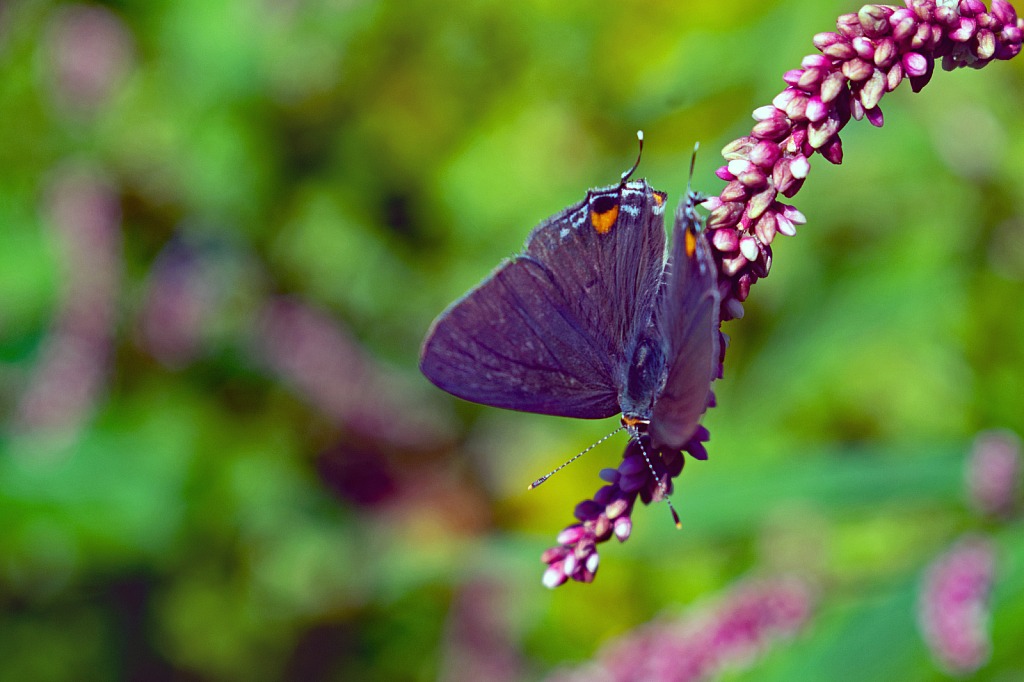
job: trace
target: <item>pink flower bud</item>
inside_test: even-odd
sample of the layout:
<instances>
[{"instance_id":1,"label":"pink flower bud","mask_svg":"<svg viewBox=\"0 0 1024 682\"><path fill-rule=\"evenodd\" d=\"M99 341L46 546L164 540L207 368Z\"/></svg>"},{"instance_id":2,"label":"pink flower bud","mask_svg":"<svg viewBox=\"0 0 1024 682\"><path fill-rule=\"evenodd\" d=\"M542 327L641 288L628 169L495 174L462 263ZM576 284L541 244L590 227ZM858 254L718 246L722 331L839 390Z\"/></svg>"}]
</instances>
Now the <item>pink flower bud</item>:
<instances>
[{"instance_id":1,"label":"pink flower bud","mask_svg":"<svg viewBox=\"0 0 1024 682\"><path fill-rule=\"evenodd\" d=\"M811 54L805 56L801 61L801 67L805 69L814 69L812 68L827 70L825 71L831 70L832 66L831 61L822 55L818 54Z\"/></svg>"},{"instance_id":2,"label":"pink flower bud","mask_svg":"<svg viewBox=\"0 0 1024 682\"><path fill-rule=\"evenodd\" d=\"M567 577L564 571L562 562L556 562L550 565L548 569L544 572L542 579L542 584L549 589L553 589L563 584L567 581Z\"/></svg>"},{"instance_id":3,"label":"pink flower bud","mask_svg":"<svg viewBox=\"0 0 1024 682\"><path fill-rule=\"evenodd\" d=\"M766 211L763 216L759 219L755 225L755 233L758 239L766 245L770 245L774 239L776 232L776 217L774 212L770 211Z\"/></svg>"},{"instance_id":4,"label":"pink flower bud","mask_svg":"<svg viewBox=\"0 0 1024 682\"><path fill-rule=\"evenodd\" d=\"M893 27L893 39L901 42L917 33L918 25L916 18L908 17L900 20L900 22Z\"/></svg>"},{"instance_id":5,"label":"pink flower bud","mask_svg":"<svg viewBox=\"0 0 1024 682\"><path fill-rule=\"evenodd\" d=\"M740 251L745 258L750 261L753 261L757 259L759 255L759 251L755 240L751 237L747 237L740 240L739 245Z\"/></svg>"},{"instance_id":6,"label":"pink flower bud","mask_svg":"<svg viewBox=\"0 0 1024 682\"><path fill-rule=\"evenodd\" d=\"M744 255L740 254L730 258L724 258L722 261L722 272L728 277L733 277L748 263L748 259Z\"/></svg>"},{"instance_id":7,"label":"pink flower bud","mask_svg":"<svg viewBox=\"0 0 1024 682\"><path fill-rule=\"evenodd\" d=\"M862 29L865 35L872 38L879 37L885 33L888 28L888 19L893 10L877 5L869 5L862 6L857 16Z\"/></svg>"},{"instance_id":8,"label":"pink flower bud","mask_svg":"<svg viewBox=\"0 0 1024 682\"><path fill-rule=\"evenodd\" d=\"M872 59L876 66L883 69L889 68L893 63L898 55L898 49L893 38L888 35L879 40Z\"/></svg>"},{"instance_id":9,"label":"pink flower bud","mask_svg":"<svg viewBox=\"0 0 1024 682\"><path fill-rule=\"evenodd\" d=\"M557 536L556 541L562 545L574 545L581 539L586 532L585 528L582 524L578 524L566 528Z\"/></svg>"},{"instance_id":10,"label":"pink flower bud","mask_svg":"<svg viewBox=\"0 0 1024 682\"><path fill-rule=\"evenodd\" d=\"M949 38L955 42L965 42L971 39L974 35L977 29L977 24L975 18L968 18L964 17L959 19L959 24L957 28L949 33Z\"/></svg>"},{"instance_id":11,"label":"pink flower bud","mask_svg":"<svg viewBox=\"0 0 1024 682\"><path fill-rule=\"evenodd\" d=\"M723 202L720 197L716 196L712 196L705 200L701 205L704 209L710 212L715 210L721 206Z\"/></svg>"},{"instance_id":12,"label":"pink flower bud","mask_svg":"<svg viewBox=\"0 0 1024 682\"><path fill-rule=\"evenodd\" d=\"M791 160L790 167L790 171L795 179L803 179L808 176L810 168L809 160L805 156L801 155Z\"/></svg>"},{"instance_id":13,"label":"pink flower bud","mask_svg":"<svg viewBox=\"0 0 1024 682\"><path fill-rule=\"evenodd\" d=\"M1020 504L1022 468L1022 440L1012 431L1000 429L983 432L977 436L966 462L965 473L968 500L973 508L984 515L1006 517Z\"/></svg>"},{"instance_id":14,"label":"pink flower bud","mask_svg":"<svg viewBox=\"0 0 1024 682\"><path fill-rule=\"evenodd\" d=\"M1015 9L1010 3L1005 0L992 0L990 13L998 20L1005 25L1015 25L1017 21L1017 17Z\"/></svg>"},{"instance_id":15,"label":"pink flower bud","mask_svg":"<svg viewBox=\"0 0 1024 682\"><path fill-rule=\"evenodd\" d=\"M752 116L755 121L760 121L775 118L780 118L785 116L784 112L780 110L773 105L766 105L756 109L752 112Z\"/></svg>"},{"instance_id":16,"label":"pink flower bud","mask_svg":"<svg viewBox=\"0 0 1024 682\"><path fill-rule=\"evenodd\" d=\"M856 57L843 63L842 68L842 72L850 81L861 81L870 77L874 69L873 65L862 59Z\"/></svg>"},{"instance_id":17,"label":"pink flower bud","mask_svg":"<svg viewBox=\"0 0 1024 682\"><path fill-rule=\"evenodd\" d=\"M903 80L904 72L902 62L897 62L888 70L886 81L886 90L890 92L895 90Z\"/></svg>"},{"instance_id":18,"label":"pink flower bud","mask_svg":"<svg viewBox=\"0 0 1024 682\"><path fill-rule=\"evenodd\" d=\"M903 57L901 61L904 70L907 76L915 77L924 75L927 70L927 59L922 55L915 52L908 52Z\"/></svg>"},{"instance_id":19,"label":"pink flower bud","mask_svg":"<svg viewBox=\"0 0 1024 682\"><path fill-rule=\"evenodd\" d=\"M714 231L711 242L716 249L724 253L730 253L736 251L739 247L739 238L736 230L728 228L722 228Z\"/></svg>"},{"instance_id":20,"label":"pink flower bud","mask_svg":"<svg viewBox=\"0 0 1024 682\"><path fill-rule=\"evenodd\" d=\"M846 80L844 74L840 71L834 71L822 82L820 90L820 98L826 104L832 102L846 86Z\"/></svg>"},{"instance_id":21,"label":"pink flower bud","mask_svg":"<svg viewBox=\"0 0 1024 682\"><path fill-rule=\"evenodd\" d=\"M866 111L866 117L870 124L876 127L882 127L884 122L882 110L877 106Z\"/></svg>"},{"instance_id":22,"label":"pink flower bud","mask_svg":"<svg viewBox=\"0 0 1024 682\"><path fill-rule=\"evenodd\" d=\"M865 60L873 60L876 47L871 39L864 37L858 37L853 39L851 44L859 57Z\"/></svg>"}]
</instances>

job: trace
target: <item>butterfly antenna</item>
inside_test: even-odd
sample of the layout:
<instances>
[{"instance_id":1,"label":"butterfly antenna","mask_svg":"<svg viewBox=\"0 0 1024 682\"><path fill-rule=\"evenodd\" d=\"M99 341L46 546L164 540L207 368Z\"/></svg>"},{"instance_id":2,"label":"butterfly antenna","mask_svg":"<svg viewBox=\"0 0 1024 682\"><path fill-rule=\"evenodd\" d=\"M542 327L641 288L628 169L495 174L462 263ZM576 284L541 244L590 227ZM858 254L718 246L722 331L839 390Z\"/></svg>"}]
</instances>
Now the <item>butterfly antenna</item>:
<instances>
[{"instance_id":1,"label":"butterfly antenna","mask_svg":"<svg viewBox=\"0 0 1024 682\"><path fill-rule=\"evenodd\" d=\"M622 174L620 185L625 183L631 175L635 172L639 165L642 154L644 138L642 130L638 130L637 135L639 143L639 151L637 159L634 165L627 171Z\"/></svg>"},{"instance_id":2,"label":"butterfly antenna","mask_svg":"<svg viewBox=\"0 0 1024 682\"><path fill-rule=\"evenodd\" d=\"M691 190L692 180L694 172L695 166L696 155L699 148L699 140L695 144L691 159L691 164L690 169L687 189L687 193L690 194Z\"/></svg>"},{"instance_id":3,"label":"butterfly antenna","mask_svg":"<svg viewBox=\"0 0 1024 682\"><path fill-rule=\"evenodd\" d=\"M539 486L556 473L573 462L584 454L602 443L609 438L625 428L624 425L620 427L599 440L547 474L539 478L529 485L527 489L531 490Z\"/></svg>"},{"instance_id":4,"label":"butterfly antenna","mask_svg":"<svg viewBox=\"0 0 1024 682\"><path fill-rule=\"evenodd\" d=\"M659 480L659 487L663 496L667 502L677 529L682 529L681 521L668 494L667 487L667 483L660 481L658 476L654 468L650 458L639 437L639 433L630 432L630 436L635 438L642 453L655 480Z\"/></svg>"}]
</instances>

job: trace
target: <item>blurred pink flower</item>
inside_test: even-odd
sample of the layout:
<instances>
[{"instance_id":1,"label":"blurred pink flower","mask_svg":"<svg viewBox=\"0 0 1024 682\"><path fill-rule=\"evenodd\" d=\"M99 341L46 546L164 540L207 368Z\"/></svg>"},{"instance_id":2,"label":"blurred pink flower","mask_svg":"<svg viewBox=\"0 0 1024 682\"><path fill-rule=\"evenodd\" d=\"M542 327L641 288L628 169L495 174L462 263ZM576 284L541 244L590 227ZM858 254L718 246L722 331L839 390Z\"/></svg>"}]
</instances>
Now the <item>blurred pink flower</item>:
<instances>
[{"instance_id":1,"label":"blurred pink flower","mask_svg":"<svg viewBox=\"0 0 1024 682\"><path fill-rule=\"evenodd\" d=\"M442 682L515 682L521 679L524 668L522 658L513 642L509 618L509 596L498 582L478 580L463 586L453 600L448 616L442 665L438 680Z\"/></svg>"},{"instance_id":2,"label":"blurred pink flower","mask_svg":"<svg viewBox=\"0 0 1024 682\"><path fill-rule=\"evenodd\" d=\"M385 368L370 357L339 323L324 313L294 299L280 297L267 300L257 323L257 342L266 361L282 380L313 405L357 438L411 451L433 451L448 445L452 436L449 418L424 401L403 375Z\"/></svg>"},{"instance_id":3,"label":"blurred pink flower","mask_svg":"<svg viewBox=\"0 0 1024 682\"><path fill-rule=\"evenodd\" d=\"M978 435L966 462L965 474L968 499L972 507L984 515L1003 517L1009 516L1018 505L1021 491L1022 448L1020 437L1005 428L982 432Z\"/></svg>"},{"instance_id":4,"label":"blurred pink flower","mask_svg":"<svg viewBox=\"0 0 1024 682\"><path fill-rule=\"evenodd\" d=\"M86 112L94 109L108 99L130 68L133 56L133 39L129 27L108 8L96 5L73 4L64 6L56 12L51 21L46 42L53 71L55 97L60 103L73 109Z\"/></svg>"},{"instance_id":5,"label":"blurred pink flower","mask_svg":"<svg viewBox=\"0 0 1024 682\"><path fill-rule=\"evenodd\" d=\"M969 536L961 540L933 561L926 570L919 598L919 622L923 637L937 663L945 670L956 675L969 674L981 668L989 659L991 652L990 621L990 592L994 581L996 565L996 550L990 540L980 536Z\"/></svg>"},{"instance_id":6,"label":"blurred pink flower","mask_svg":"<svg viewBox=\"0 0 1024 682\"><path fill-rule=\"evenodd\" d=\"M210 241L197 244L183 236L175 236L163 247L150 268L143 305L138 322L139 345L168 368L178 369L192 362L218 342L238 342L247 331L262 301L262 273L255 261L227 244Z\"/></svg>"},{"instance_id":7,"label":"blurred pink flower","mask_svg":"<svg viewBox=\"0 0 1024 682\"><path fill-rule=\"evenodd\" d=\"M58 313L48 336L43 340L39 360L30 377L29 384L18 405L15 421L20 430L31 432L58 432L70 436L81 426L103 389L112 355L112 341L122 269L119 197L109 183L94 169L68 166L58 171L49 192L48 214L61 252L62 283Z\"/></svg>"},{"instance_id":8,"label":"blurred pink flower","mask_svg":"<svg viewBox=\"0 0 1024 682\"><path fill-rule=\"evenodd\" d=\"M549 678L549 682L587 681L592 682L693 682L710 679L729 669L749 667L776 642L795 636L810 617L814 601L809 584L795 578L780 577L742 582L728 591L716 601L703 607L691 609L678 620L647 623L611 641L595 657L594 662L576 671L560 672Z\"/></svg>"}]
</instances>

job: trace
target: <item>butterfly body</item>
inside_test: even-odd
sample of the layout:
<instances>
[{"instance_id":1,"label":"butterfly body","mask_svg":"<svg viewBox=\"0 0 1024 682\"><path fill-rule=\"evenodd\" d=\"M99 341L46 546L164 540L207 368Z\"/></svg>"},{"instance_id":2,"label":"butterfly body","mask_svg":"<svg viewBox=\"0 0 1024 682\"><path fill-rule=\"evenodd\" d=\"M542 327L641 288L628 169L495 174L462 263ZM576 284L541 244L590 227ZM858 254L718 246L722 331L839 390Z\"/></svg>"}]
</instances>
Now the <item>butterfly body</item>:
<instances>
[{"instance_id":1,"label":"butterfly body","mask_svg":"<svg viewBox=\"0 0 1024 682\"><path fill-rule=\"evenodd\" d=\"M522 253L501 263L487 278L444 311L431 325L421 351L420 369L437 386L466 400L504 408L558 416L598 419L620 414L633 436L646 427L656 447L681 448L694 432L708 404L711 382L718 372L719 350L717 273L694 208L697 195L690 193L676 212L671 248L666 260L664 221L666 194L653 189L645 180L625 181L588 192L586 198L543 221L528 236Z\"/></svg>"}]
</instances>

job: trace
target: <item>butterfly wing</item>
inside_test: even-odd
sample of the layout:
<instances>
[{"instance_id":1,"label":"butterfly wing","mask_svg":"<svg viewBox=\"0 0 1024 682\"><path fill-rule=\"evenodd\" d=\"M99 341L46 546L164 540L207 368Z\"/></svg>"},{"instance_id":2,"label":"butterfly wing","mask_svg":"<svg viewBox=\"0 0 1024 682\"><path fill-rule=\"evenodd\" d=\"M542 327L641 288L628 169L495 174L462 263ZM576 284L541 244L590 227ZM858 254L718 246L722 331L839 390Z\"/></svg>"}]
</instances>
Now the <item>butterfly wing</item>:
<instances>
[{"instance_id":1,"label":"butterfly wing","mask_svg":"<svg viewBox=\"0 0 1024 682\"><path fill-rule=\"evenodd\" d=\"M665 386L656 400L649 428L655 447L664 446L679 449L690 439L708 405L710 386L717 373L720 356L719 316L720 298L717 286L717 272L706 237L700 232L695 207L695 195L688 194L684 204L677 209L673 230L671 251L666 268L666 275L656 313L656 323L667 347L668 371Z\"/></svg>"},{"instance_id":2,"label":"butterfly wing","mask_svg":"<svg viewBox=\"0 0 1024 682\"><path fill-rule=\"evenodd\" d=\"M623 345L651 318L664 260L663 196L641 180L590 191L586 199L543 221L528 237L523 254L501 264L489 277L435 319L421 350L420 370L437 386L465 400L516 410L577 418L603 418L620 412L614 378L623 362Z\"/></svg>"}]
</instances>

